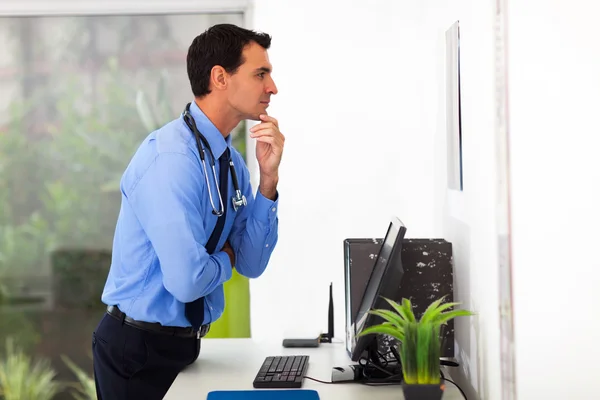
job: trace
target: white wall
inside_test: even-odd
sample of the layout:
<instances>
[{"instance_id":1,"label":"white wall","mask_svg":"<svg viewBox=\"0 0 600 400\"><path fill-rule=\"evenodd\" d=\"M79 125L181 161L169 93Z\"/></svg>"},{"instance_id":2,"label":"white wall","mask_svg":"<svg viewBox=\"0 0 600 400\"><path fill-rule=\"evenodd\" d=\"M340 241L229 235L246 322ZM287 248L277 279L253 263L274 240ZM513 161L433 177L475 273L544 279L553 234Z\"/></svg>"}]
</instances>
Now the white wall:
<instances>
[{"instance_id":1,"label":"white wall","mask_svg":"<svg viewBox=\"0 0 600 400\"><path fill-rule=\"evenodd\" d=\"M496 203L496 156L494 122L494 51L493 2L477 0L453 1L431 0L423 4L427 7L423 36L428 62L422 72L435 78L426 81L425 89L430 99L425 110L424 128L435 133L435 218L436 230L441 230L443 237L452 242L455 260L455 300L463 303L464 307L477 312L477 317L456 319L456 341L457 357L463 366L454 375L463 387L468 390L468 398L499 399L501 394L500 379L498 272L495 211ZM447 189L446 158L446 125L445 64L442 57L445 53L445 33L456 20L460 23L460 53L463 151L463 178L464 188L462 192Z\"/></svg>"},{"instance_id":2,"label":"white wall","mask_svg":"<svg viewBox=\"0 0 600 400\"><path fill-rule=\"evenodd\" d=\"M600 358L598 310L600 303L600 260L597 255L600 218L600 160L598 156L600 121L597 116L600 109L600 36L597 29L599 6L594 2L580 0L568 1L509 1L509 57L510 151L512 175L515 334L518 399L598 399L597 378L597 363Z\"/></svg>"},{"instance_id":3,"label":"white wall","mask_svg":"<svg viewBox=\"0 0 600 400\"><path fill-rule=\"evenodd\" d=\"M286 135L286 148L280 174L280 239L267 272L261 278L251 282L252 335L257 338L272 337L279 339L284 332L296 326L327 330L328 282L334 282L336 337L344 338L343 239L350 237L382 237L386 232L390 216L397 215L408 227L408 236L430 237L434 228L433 201L433 135L422 129L422 82L419 34L421 28L418 3L414 1L311 1L291 2L260 0L255 2L252 26L274 35L270 55L280 93L274 98L269 113L279 119L282 132Z\"/></svg>"},{"instance_id":4,"label":"white wall","mask_svg":"<svg viewBox=\"0 0 600 400\"><path fill-rule=\"evenodd\" d=\"M349 237L383 236L390 215L396 214L407 224L409 237L444 237L453 242L456 266L455 298L480 315L457 321L457 350L463 368L456 374L471 398L497 399L500 395L495 195L493 15L491 1L324 1L286 2L257 0L251 26L274 34L273 47L270 53L280 91L269 112L278 118L287 140L281 174L280 241L266 275L251 283L253 337L279 337L289 327L303 324L310 328L326 329L327 283L334 281L337 337L343 339L343 269L342 240ZM456 19L461 22L465 191L460 193L446 190L445 127L445 31Z\"/></svg>"}]
</instances>

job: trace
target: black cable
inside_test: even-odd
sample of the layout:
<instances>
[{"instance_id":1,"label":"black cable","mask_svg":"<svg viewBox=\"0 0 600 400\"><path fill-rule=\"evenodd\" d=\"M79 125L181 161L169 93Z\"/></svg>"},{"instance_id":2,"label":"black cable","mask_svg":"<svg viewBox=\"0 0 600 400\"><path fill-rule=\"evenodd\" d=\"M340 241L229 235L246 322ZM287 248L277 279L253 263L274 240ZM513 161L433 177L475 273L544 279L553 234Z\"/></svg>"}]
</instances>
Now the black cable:
<instances>
[{"instance_id":1,"label":"black cable","mask_svg":"<svg viewBox=\"0 0 600 400\"><path fill-rule=\"evenodd\" d=\"M386 356L390 353L389 350L386 354L382 354L382 353L378 351L376 352L379 357L380 361L384 361L387 366L388 360Z\"/></svg>"},{"instance_id":2,"label":"black cable","mask_svg":"<svg viewBox=\"0 0 600 400\"><path fill-rule=\"evenodd\" d=\"M358 382L369 386L390 385L398 385L402 383L403 377L401 372L397 374L392 374L386 378L376 379L371 377L367 377L367 380Z\"/></svg>"},{"instance_id":3,"label":"black cable","mask_svg":"<svg viewBox=\"0 0 600 400\"><path fill-rule=\"evenodd\" d=\"M372 386L385 386L400 385L403 383L399 381L387 382L374 382L366 381L364 382L359 382L363 384L363 385Z\"/></svg>"},{"instance_id":4,"label":"black cable","mask_svg":"<svg viewBox=\"0 0 600 400\"><path fill-rule=\"evenodd\" d=\"M391 346L390 349L389 353L392 353L398 364L402 363L401 362L401 358L400 355L397 350L394 346Z\"/></svg>"},{"instance_id":5,"label":"black cable","mask_svg":"<svg viewBox=\"0 0 600 400\"><path fill-rule=\"evenodd\" d=\"M305 376L302 378L307 379L320 383L327 384L332 384L335 382L328 382L316 379L317 378L313 378L308 376Z\"/></svg>"},{"instance_id":6,"label":"black cable","mask_svg":"<svg viewBox=\"0 0 600 400\"><path fill-rule=\"evenodd\" d=\"M453 381L449 379L444 377L443 379L449 382L455 385L461 393L464 399L467 400L468 400L465 393L464 392L460 387L460 386Z\"/></svg>"},{"instance_id":7,"label":"black cable","mask_svg":"<svg viewBox=\"0 0 600 400\"><path fill-rule=\"evenodd\" d=\"M387 370L370 361L370 360L365 358L361 358L359 361L359 365L363 366L365 368L369 367L373 367L384 373L388 375L393 376L394 374ZM364 360L365 363L363 364L360 363L361 360ZM386 361L385 366L387 366L387 362Z\"/></svg>"},{"instance_id":8,"label":"black cable","mask_svg":"<svg viewBox=\"0 0 600 400\"><path fill-rule=\"evenodd\" d=\"M376 362L370 358L363 358L359 359L359 365L363 366L363 373L362 373L364 380L359 380L358 383L370 386L397 385L401 384L403 376L401 370L399 373L397 370L401 364L391 362L384 358L390 353L382 354L378 352L377 355L383 359L377 360L381 366ZM376 378L372 375L373 369L379 370L387 375L386 377L380 377ZM393 372L387 367L395 367Z\"/></svg>"}]
</instances>

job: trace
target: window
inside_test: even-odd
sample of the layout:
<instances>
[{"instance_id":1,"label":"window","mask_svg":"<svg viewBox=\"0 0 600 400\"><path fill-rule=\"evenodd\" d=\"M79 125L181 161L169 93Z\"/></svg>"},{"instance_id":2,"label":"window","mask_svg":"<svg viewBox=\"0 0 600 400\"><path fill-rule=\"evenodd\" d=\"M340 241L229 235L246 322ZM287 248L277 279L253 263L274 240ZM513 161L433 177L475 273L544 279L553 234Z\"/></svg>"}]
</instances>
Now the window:
<instances>
[{"instance_id":1,"label":"window","mask_svg":"<svg viewBox=\"0 0 600 400\"><path fill-rule=\"evenodd\" d=\"M49 360L60 381L75 380L69 362L91 375L91 333L106 309L99 300L110 263L114 228L120 204L119 179L137 146L150 131L177 117L192 97L185 65L187 50L193 38L212 24L225 22L243 25L243 14L239 12L211 13L169 15L163 14L125 15L1 17L0 24L0 79L0 318L0 369L10 341L28 356L41 356ZM234 146L245 154L245 129L242 124L234 133ZM72 398L66 391L56 398Z\"/></svg>"}]
</instances>

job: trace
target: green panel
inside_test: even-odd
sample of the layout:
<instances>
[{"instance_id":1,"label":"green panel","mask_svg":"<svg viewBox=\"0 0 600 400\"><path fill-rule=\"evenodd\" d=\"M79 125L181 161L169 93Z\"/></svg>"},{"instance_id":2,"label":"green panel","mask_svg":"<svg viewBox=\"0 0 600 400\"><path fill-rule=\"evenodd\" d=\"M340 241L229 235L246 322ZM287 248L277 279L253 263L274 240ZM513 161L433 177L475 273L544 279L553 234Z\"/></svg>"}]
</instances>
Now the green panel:
<instances>
[{"instance_id":1,"label":"green panel","mask_svg":"<svg viewBox=\"0 0 600 400\"><path fill-rule=\"evenodd\" d=\"M250 307L249 280L241 275L234 269L231 279L224 284L225 302L225 309L223 315L216 321L212 324L209 332L206 337L209 338L250 338Z\"/></svg>"}]
</instances>

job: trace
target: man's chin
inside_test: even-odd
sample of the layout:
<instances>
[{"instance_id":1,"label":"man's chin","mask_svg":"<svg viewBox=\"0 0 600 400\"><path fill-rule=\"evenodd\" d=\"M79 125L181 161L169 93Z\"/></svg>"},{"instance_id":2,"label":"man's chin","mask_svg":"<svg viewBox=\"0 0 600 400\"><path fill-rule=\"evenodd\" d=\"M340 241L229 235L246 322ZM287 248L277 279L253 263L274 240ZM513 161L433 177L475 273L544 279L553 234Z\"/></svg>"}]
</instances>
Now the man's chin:
<instances>
[{"instance_id":1,"label":"man's chin","mask_svg":"<svg viewBox=\"0 0 600 400\"><path fill-rule=\"evenodd\" d=\"M260 116L260 115L265 114L267 113L266 112L262 113L252 114L245 119L256 121L261 121Z\"/></svg>"}]
</instances>

